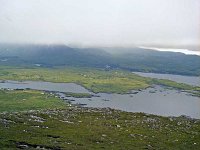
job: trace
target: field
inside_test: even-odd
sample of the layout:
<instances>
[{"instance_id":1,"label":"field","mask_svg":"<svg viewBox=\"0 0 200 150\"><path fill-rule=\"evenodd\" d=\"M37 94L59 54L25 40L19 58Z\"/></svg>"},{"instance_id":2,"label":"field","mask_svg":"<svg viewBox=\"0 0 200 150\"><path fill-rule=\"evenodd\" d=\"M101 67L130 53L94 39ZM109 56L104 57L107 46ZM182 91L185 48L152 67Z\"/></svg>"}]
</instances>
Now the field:
<instances>
[{"instance_id":1,"label":"field","mask_svg":"<svg viewBox=\"0 0 200 150\"><path fill-rule=\"evenodd\" d=\"M55 96L50 94L32 90L10 90L12 91L6 90L0 90L0 112L16 112L20 111L37 110L45 109L60 108L64 108L66 104L65 102L60 99L55 97Z\"/></svg>"},{"instance_id":2,"label":"field","mask_svg":"<svg viewBox=\"0 0 200 150\"><path fill-rule=\"evenodd\" d=\"M131 90L143 89L152 86L153 84L157 84L175 88L183 90L199 91L199 89L190 85L182 84L167 80L152 79L139 76L127 71L119 70L110 70L108 71L100 69L82 68L67 67L63 68L23 68L1 67L0 74L0 80L28 80L39 81L62 82L71 82L79 84L83 86L93 92L98 93L96 92L117 93L127 93Z\"/></svg>"}]
</instances>

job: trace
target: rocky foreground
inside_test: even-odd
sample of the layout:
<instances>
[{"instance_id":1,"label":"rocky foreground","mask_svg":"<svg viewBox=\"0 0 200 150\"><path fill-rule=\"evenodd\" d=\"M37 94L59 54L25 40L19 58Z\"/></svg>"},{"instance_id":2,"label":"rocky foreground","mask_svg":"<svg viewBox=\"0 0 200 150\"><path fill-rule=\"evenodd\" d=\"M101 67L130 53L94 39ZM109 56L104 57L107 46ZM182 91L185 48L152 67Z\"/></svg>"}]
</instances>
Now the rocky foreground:
<instances>
[{"instance_id":1,"label":"rocky foreground","mask_svg":"<svg viewBox=\"0 0 200 150\"><path fill-rule=\"evenodd\" d=\"M83 108L71 106L64 109L45 110L10 113L0 113L0 145L1 149L47 149L51 150L72 149L82 149L80 150L89 149L125 149L123 150L132 149L199 149L200 145L200 120L191 119L183 116L179 117L163 117L139 113L129 113L111 109Z\"/></svg>"}]
</instances>

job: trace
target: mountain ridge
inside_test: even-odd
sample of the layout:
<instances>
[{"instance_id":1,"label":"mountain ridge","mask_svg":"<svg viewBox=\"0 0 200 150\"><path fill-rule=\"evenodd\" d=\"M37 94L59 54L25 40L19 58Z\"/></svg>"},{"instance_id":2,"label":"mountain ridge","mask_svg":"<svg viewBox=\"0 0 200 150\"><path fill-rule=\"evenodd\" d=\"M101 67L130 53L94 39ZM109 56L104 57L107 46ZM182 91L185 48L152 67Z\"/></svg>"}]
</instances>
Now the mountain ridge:
<instances>
[{"instance_id":1,"label":"mountain ridge","mask_svg":"<svg viewBox=\"0 0 200 150\"><path fill-rule=\"evenodd\" d=\"M167 73L185 75L191 75L200 76L200 57L193 55L186 55L181 53L171 52L164 52L152 50L141 48L82 48L76 48L70 47L66 45L60 44L50 44L52 45L44 44L0 44L0 65L23 66L35 66L35 64L40 64L37 66L44 67L69 66L88 67L92 67L105 68L106 66L110 68L118 68L127 70L132 71L151 72L158 73ZM121 51L123 53L109 53L109 50Z\"/></svg>"}]
</instances>

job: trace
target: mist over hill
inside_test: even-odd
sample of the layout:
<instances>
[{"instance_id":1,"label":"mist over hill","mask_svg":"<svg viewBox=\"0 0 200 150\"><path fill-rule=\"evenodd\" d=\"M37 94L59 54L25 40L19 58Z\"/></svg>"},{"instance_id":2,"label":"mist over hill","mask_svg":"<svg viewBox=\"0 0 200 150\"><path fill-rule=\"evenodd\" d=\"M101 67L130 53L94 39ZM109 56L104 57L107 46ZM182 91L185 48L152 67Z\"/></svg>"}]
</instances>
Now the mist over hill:
<instances>
[{"instance_id":1,"label":"mist over hill","mask_svg":"<svg viewBox=\"0 0 200 150\"><path fill-rule=\"evenodd\" d=\"M166 73L188 75L200 75L200 57L195 55L186 55L181 53L169 52L163 52L157 51L141 48L74 48L59 44L58 45L54 44L50 45L40 44L0 44L0 65L19 66L27 66L31 67L35 66L40 67L63 67L67 66L90 67L104 68L114 69L118 68L127 70L132 71L153 72L158 73ZM117 51L121 51L121 53L109 53L109 51L114 49Z\"/></svg>"}]
</instances>

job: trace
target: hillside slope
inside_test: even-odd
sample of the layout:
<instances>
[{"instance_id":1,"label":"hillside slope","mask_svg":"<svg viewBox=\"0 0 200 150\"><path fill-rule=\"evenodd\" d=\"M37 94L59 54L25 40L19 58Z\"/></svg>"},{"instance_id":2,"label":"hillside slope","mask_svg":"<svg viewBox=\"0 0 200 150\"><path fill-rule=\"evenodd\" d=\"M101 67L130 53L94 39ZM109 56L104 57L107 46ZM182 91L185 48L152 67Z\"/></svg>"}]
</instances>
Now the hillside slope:
<instances>
[{"instance_id":1,"label":"hillside slope","mask_svg":"<svg viewBox=\"0 0 200 150\"><path fill-rule=\"evenodd\" d=\"M93 67L104 68L109 66L112 68L119 68L132 71L152 72L159 73L181 74L184 75L193 75L200 76L200 57L195 55L186 55L181 53L167 52L162 52L150 50L139 48L131 48L127 49L123 48L112 48L112 49L123 52L121 53L112 53L105 52L109 49L91 48L72 48L65 45L37 45L29 44L25 45L19 44L0 44L0 65L23 66L37 66L44 67L67 66L72 66Z\"/></svg>"}]
</instances>

